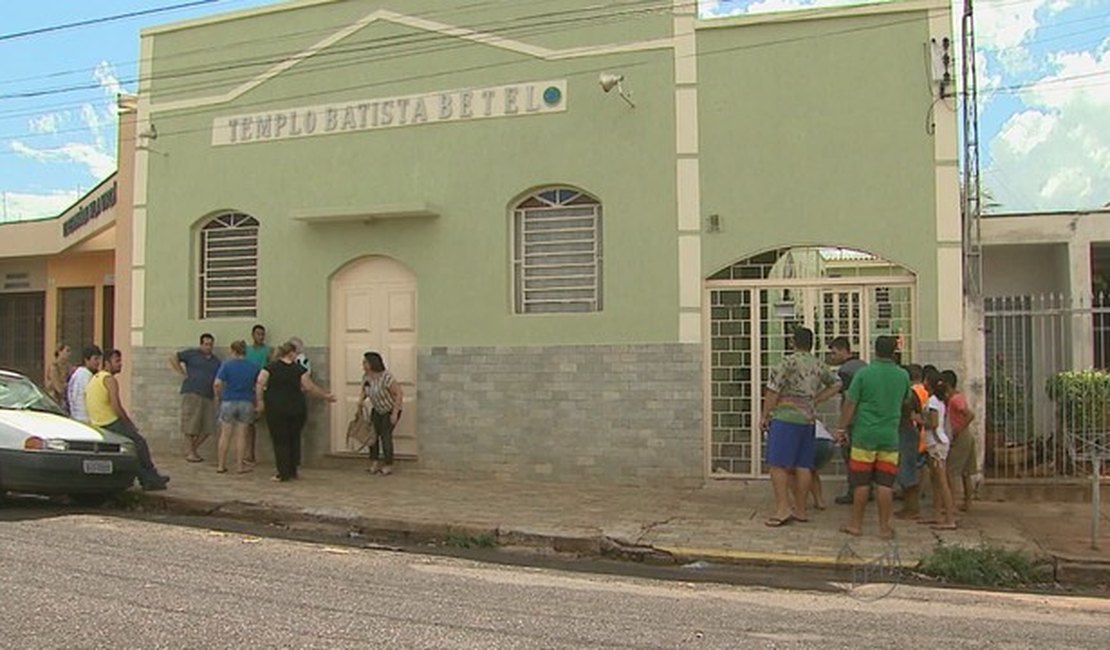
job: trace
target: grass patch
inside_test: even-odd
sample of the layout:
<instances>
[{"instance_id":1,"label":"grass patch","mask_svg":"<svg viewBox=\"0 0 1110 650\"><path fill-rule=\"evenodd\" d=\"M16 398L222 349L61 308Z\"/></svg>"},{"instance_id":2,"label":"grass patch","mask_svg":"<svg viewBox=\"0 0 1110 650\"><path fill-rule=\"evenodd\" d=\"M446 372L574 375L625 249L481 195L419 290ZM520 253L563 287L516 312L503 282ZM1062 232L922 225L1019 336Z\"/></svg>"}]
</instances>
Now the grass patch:
<instances>
[{"instance_id":1,"label":"grass patch","mask_svg":"<svg viewBox=\"0 0 1110 650\"><path fill-rule=\"evenodd\" d=\"M492 534L470 535L466 534L450 533L444 542L446 546L458 548L491 548L497 545L495 538Z\"/></svg>"},{"instance_id":2,"label":"grass patch","mask_svg":"<svg viewBox=\"0 0 1110 650\"><path fill-rule=\"evenodd\" d=\"M1036 560L1021 551L1013 551L984 544L976 547L944 545L939 546L919 564L918 569L921 573L946 582L967 585L993 587L1018 587L1052 581L1052 568L1048 562Z\"/></svg>"}]
</instances>

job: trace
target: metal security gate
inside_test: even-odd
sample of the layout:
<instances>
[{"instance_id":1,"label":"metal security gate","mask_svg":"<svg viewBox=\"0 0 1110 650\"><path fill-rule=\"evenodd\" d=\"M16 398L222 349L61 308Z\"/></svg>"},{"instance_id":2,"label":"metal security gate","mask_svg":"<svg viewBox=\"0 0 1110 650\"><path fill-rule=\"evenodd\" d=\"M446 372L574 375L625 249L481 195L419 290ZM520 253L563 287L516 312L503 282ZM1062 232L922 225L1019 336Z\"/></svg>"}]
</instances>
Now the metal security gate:
<instances>
[{"instance_id":1,"label":"metal security gate","mask_svg":"<svg viewBox=\"0 0 1110 650\"><path fill-rule=\"evenodd\" d=\"M734 287L712 286L707 290L706 303L709 307L709 375L710 473L715 476L761 476L764 472L762 460L764 436L758 427L762 393L772 369L781 362L790 349L790 340L795 327L802 326L815 330L815 353L821 356L831 338L846 335L863 358L869 358L869 342L877 335L888 334L900 337L903 362L908 362L912 333L912 285L856 286ZM885 294L897 300L898 318L881 318L878 297ZM835 423L837 404L830 402L821 406L820 416L831 425Z\"/></svg>"},{"instance_id":2,"label":"metal security gate","mask_svg":"<svg viewBox=\"0 0 1110 650\"><path fill-rule=\"evenodd\" d=\"M909 362L912 346L914 314L914 278L909 273L868 276L860 274L850 278L822 277L772 277L788 254L781 249L738 263L708 278L705 287L707 359L706 405L708 472L713 477L759 477L765 474L763 459L765 437L759 427L762 392L771 371L787 354L794 328L802 325L815 331L815 354L821 357L831 339L845 335L862 358L868 359L873 338L884 334L898 337L902 363ZM835 400L823 405L818 413L831 426L835 425L839 406ZM807 259L793 249L794 273ZM876 259L870 256L858 261L861 265ZM832 472L843 471L837 466Z\"/></svg>"},{"instance_id":3,"label":"metal security gate","mask_svg":"<svg viewBox=\"0 0 1110 650\"><path fill-rule=\"evenodd\" d=\"M1076 296L1052 294L984 298L985 370L984 475L989 479L1052 479L1071 480L1091 475L1094 456L1110 447L1110 295Z\"/></svg>"}]
</instances>

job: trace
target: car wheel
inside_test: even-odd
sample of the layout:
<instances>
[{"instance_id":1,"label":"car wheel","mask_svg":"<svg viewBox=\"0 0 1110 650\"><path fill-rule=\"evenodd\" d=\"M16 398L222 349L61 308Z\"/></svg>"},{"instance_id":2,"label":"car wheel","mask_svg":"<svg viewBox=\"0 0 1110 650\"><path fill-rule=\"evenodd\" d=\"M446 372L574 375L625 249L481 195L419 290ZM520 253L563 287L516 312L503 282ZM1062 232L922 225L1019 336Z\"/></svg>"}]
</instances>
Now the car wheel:
<instances>
[{"instance_id":1,"label":"car wheel","mask_svg":"<svg viewBox=\"0 0 1110 650\"><path fill-rule=\"evenodd\" d=\"M107 493L83 493L79 494L73 494L69 495L70 500L76 505L84 507L98 507L104 504L111 495Z\"/></svg>"}]
</instances>

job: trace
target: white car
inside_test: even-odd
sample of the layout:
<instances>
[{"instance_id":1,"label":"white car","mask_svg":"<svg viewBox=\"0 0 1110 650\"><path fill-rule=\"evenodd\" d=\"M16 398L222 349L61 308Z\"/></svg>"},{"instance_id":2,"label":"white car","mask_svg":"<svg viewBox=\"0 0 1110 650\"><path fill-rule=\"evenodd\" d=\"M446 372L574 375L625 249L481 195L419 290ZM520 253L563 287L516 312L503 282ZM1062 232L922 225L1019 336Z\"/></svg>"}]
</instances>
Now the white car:
<instances>
[{"instance_id":1,"label":"white car","mask_svg":"<svg viewBox=\"0 0 1110 650\"><path fill-rule=\"evenodd\" d=\"M68 418L57 404L29 379L21 374L0 369L0 498L6 491L52 495L61 494L68 495L77 503L96 504L112 494L128 489L135 480L139 464L134 444L125 437Z\"/></svg>"}]
</instances>

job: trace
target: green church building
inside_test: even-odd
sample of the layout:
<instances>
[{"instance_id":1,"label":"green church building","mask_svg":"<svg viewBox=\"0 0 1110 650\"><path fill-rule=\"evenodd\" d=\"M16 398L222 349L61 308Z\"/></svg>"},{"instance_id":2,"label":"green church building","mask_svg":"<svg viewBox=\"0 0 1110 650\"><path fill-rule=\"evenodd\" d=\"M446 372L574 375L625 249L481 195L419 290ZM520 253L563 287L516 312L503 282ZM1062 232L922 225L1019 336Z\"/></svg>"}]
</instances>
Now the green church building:
<instances>
[{"instance_id":1,"label":"green church building","mask_svg":"<svg viewBox=\"0 0 1110 650\"><path fill-rule=\"evenodd\" d=\"M364 351L379 350L405 389L404 415L396 435L399 454L423 469L512 479L697 485L709 478L763 476L759 397L769 369L782 358L792 326L811 326L821 342L847 335L865 355L879 333L898 336L903 358L960 366L964 326L956 120L948 2L923 0L732 18L701 19L692 0L599 3L594 0L467 2L440 0L299 0L150 29L141 35L141 79L136 108L133 195L119 199L117 263L128 269L119 285L131 298L117 318L129 319L130 404L142 429L161 450L179 445L177 376L165 366L168 355L212 331L221 350L263 322L274 344L296 335L306 342L316 380L341 396L335 405L313 404L305 434L305 463L335 463L355 454L344 435L359 395Z\"/></svg>"}]
</instances>

